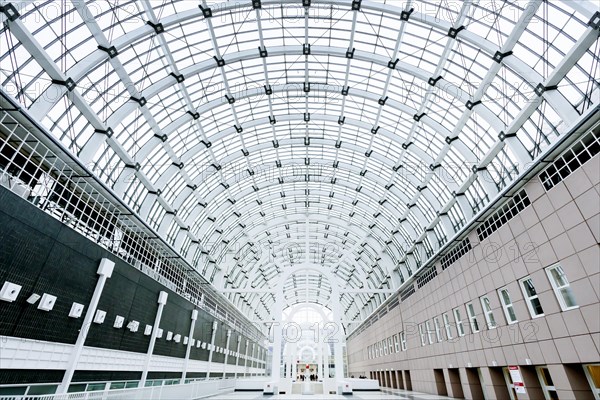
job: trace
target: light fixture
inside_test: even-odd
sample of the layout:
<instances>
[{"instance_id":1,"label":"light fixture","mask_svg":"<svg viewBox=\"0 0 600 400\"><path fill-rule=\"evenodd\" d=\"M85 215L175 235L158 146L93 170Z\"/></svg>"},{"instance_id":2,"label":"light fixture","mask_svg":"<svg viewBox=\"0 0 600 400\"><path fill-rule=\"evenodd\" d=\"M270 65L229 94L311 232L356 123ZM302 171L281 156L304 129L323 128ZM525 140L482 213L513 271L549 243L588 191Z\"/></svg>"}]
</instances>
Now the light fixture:
<instances>
[{"instance_id":1,"label":"light fixture","mask_svg":"<svg viewBox=\"0 0 600 400\"><path fill-rule=\"evenodd\" d=\"M11 282L5 281L0 292L0 300L8 302L13 302L18 296L22 288L22 286L16 284Z\"/></svg>"},{"instance_id":2,"label":"light fixture","mask_svg":"<svg viewBox=\"0 0 600 400\"><path fill-rule=\"evenodd\" d=\"M166 340L169 341L171 341L173 338L173 332L169 331L168 331L166 336Z\"/></svg>"},{"instance_id":3,"label":"light fixture","mask_svg":"<svg viewBox=\"0 0 600 400\"><path fill-rule=\"evenodd\" d=\"M34 305L32 304L34 304L39 300L41 296L35 293L34 293L32 294L31 294L27 300L26 299L27 303Z\"/></svg>"},{"instance_id":4,"label":"light fixture","mask_svg":"<svg viewBox=\"0 0 600 400\"><path fill-rule=\"evenodd\" d=\"M181 339L181 335L179 334L175 334L177 335L174 335L173 339L175 343L180 343Z\"/></svg>"},{"instance_id":5,"label":"light fixture","mask_svg":"<svg viewBox=\"0 0 600 400\"><path fill-rule=\"evenodd\" d=\"M159 338L162 338L163 334L163 329L161 328L160 327L157 331L157 336L155 337Z\"/></svg>"},{"instance_id":6,"label":"light fixture","mask_svg":"<svg viewBox=\"0 0 600 400\"><path fill-rule=\"evenodd\" d=\"M117 315L114 322L113 327L118 329L122 328L124 321L124 317Z\"/></svg>"},{"instance_id":7,"label":"light fixture","mask_svg":"<svg viewBox=\"0 0 600 400\"><path fill-rule=\"evenodd\" d=\"M57 299L56 296L51 295L46 293L45 292L42 296L37 308L43 311L51 311L53 308L55 304Z\"/></svg>"},{"instance_id":8,"label":"light fixture","mask_svg":"<svg viewBox=\"0 0 600 400\"><path fill-rule=\"evenodd\" d=\"M152 331L152 325L147 325L145 326L144 335L147 336L151 335Z\"/></svg>"},{"instance_id":9,"label":"light fixture","mask_svg":"<svg viewBox=\"0 0 600 400\"><path fill-rule=\"evenodd\" d=\"M72 306L69 313L69 317L73 318L77 318L81 317L82 314L84 309L84 305L79 303L74 302L72 305Z\"/></svg>"},{"instance_id":10,"label":"light fixture","mask_svg":"<svg viewBox=\"0 0 600 400\"><path fill-rule=\"evenodd\" d=\"M94 323L98 324L102 324L104 321L106 316L106 312L102 310L97 310L93 320Z\"/></svg>"}]
</instances>

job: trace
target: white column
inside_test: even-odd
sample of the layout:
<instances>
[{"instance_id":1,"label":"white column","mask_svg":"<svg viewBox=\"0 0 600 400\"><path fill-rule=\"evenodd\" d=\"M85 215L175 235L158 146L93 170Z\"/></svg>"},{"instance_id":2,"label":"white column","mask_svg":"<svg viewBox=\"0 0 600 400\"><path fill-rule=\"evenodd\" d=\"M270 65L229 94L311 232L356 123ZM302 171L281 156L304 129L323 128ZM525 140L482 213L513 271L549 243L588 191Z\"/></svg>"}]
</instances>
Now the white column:
<instances>
[{"instance_id":1,"label":"white column","mask_svg":"<svg viewBox=\"0 0 600 400\"><path fill-rule=\"evenodd\" d=\"M191 324L186 352L183 370L182 375L181 384L185 383L189 362L189 358L191 350L193 337L194 333L195 325L198 315L198 311L194 308L191 315Z\"/></svg>"},{"instance_id":2,"label":"white column","mask_svg":"<svg viewBox=\"0 0 600 400\"><path fill-rule=\"evenodd\" d=\"M272 379L276 381L277 385L281 377L281 361L282 339L282 327L279 322L275 322L273 325L273 346L272 369ZM283 306L284 300L283 291L283 287L281 284L277 292L273 315L275 320L276 321L282 321Z\"/></svg>"},{"instance_id":3,"label":"white column","mask_svg":"<svg viewBox=\"0 0 600 400\"><path fill-rule=\"evenodd\" d=\"M226 376L226 372L229 354L229 349L231 334L232 333L231 330L227 330L227 337L225 351L225 356L223 368L223 377L225 380Z\"/></svg>"},{"instance_id":4,"label":"white column","mask_svg":"<svg viewBox=\"0 0 600 400\"><path fill-rule=\"evenodd\" d=\"M246 345L244 359L244 374L247 375L248 373L248 358L249 344L249 340L246 340Z\"/></svg>"},{"instance_id":5,"label":"white column","mask_svg":"<svg viewBox=\"0 0 600 400\"><path fill-rule=\"evenodd\" d=\"M91 325L102 293L107 279L111 277L115 263L107 259L103 258L100 262L97 272L99 276L96 286L88 307L74 347L70 355L66 371L62 381L57 390L57 394L67 393L68 388L70 384L76 367L78 362Z\"/></svg>"},{"instance_id":6,"label":"white column","mask_svg":"<svg viewBox=\"0 0 600 400\"><path fill-rule=\"evenodd\" d=\"M292 346L291 356L292 368L292 380L296 380L297 374L298 376L297 365L297 343L293 343Z\"/></svg>"},{"instance_id":7,"label":"white column","mask_svg":"<svg viewBox=\"0 0 600 400\"><path fill-rule=\"evenodd\" d=\"M239 354L241 342L241 337L238 333L237 341L236 356L236 361L235 366L236 366L235 370L234 379L237 379L238 374L238 370L240 354Z\"/></svg>"},{"instance_id":8,"label":"white column","mask_svg":"<svg viewBox=\"0 0 600 400\"><path fill-rule=\"evenodd\" d=\"M334 363L335 377L336 381L342 380L344 378L343 373L343 333L342 322L341 322L343 314L340 309L340 305L338 301L332 301L332 313L334 317L333 323L334 322L338 324L338 328L337 333L334 338ZM334 299L339 299L339 289L336 285L332 285L332 294ZM338 319L336 322L336 318Z\"/></svg>"},{"instance_id":9,"label":"white column","mask_svg":"<svg viewBox=\"0 0 600 400\"><path fill-rule=\"evenodd\" d=\"M250 368L254 368L255 367L254 364L255 349L256 345L255 343L252 344L252 348L251 359ZM252 372L251 375L252 377L254 374L254 372Z\"/></svg>"},{"instance_id":10,"label":"white column","mask_svg":"<svg viewBox=\"0 0 600 400\"><path fill-rule=\"evenodd\" d=\"M154 324L152 331L150 342L147 353L140 383L140 387L144 387L145 385L152 356L158 332L164 306L166 304L168 297L168 293L162 291L159 293L158 304L158 308Z\"/></svg>"},{"instance_id":11,"label":"white column","mask_svg":"<svg viewBox=\"0 0 600 400\"><path fill-rule=\"evenodd\" d=\"M210 377L210 373L214 348L215 348L214 344L216 332L218 325L217 321L214 321L212 327L212 333L210 347L208 362L206 379L208 380Z\"/></svg>"}]
</instances>

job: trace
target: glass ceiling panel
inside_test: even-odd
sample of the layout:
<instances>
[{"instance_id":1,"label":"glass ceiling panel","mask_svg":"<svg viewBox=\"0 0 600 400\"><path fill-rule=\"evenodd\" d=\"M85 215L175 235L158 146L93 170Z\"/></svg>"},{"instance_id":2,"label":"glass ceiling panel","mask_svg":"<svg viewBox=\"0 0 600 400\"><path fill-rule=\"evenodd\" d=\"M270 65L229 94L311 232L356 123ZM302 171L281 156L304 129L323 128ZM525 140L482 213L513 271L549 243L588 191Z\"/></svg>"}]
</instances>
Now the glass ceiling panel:
<instances>
[{"instance_id":1,"label":"glass ceiling panel","mask_svg":"<svg viewBox=\"0 0 600 400\"><path fill-rule=\"evenodd\" d=\"M273 286L285 267L292 265L288 255L278 254L271 264L244 253L234 264L228 278L202 253L207 249L220 263L251 239L257 243L307 240L302 218L310 217L309 240L320 238L340 246L339 255L319 259L320 266L336 270L338 282L326 282L316 274L309 274L309 301L327 303L331 284L362 286L367 275L372 286L392 284L386 276L409 278L437 246L428 240L446 241L505 186L517 177L520 166L532 161L596 101L600 71L598 31L589 26L591 3L539 2L529 13L524 3L498 0L476 3L424 1L412 2L413 11L406 22L399 15L408 5L385 0L362 0L359 12L344 4L320 2L306 8L299 2L279 4L263 0L261 10L228 2L215 6L209 23L195 2L174 0L159 2L122 1L114 4L104 1L19 4L20 17L0 27L0 80L3 90L13 96L150 224L161 232L206 278L242 288L251 285ZM353 318L372 310L386 295L341 296ZM272 304L275 296L254 294L230 294L231 299L261 316ZM433 223L435 235L418 244L428 250L421 255L404 257L424 229ZM483 187L480 174L472 182L472 167L484 162L495 184ZM538 100L534 88L550 78L557 82L556 90ZM469 211L454 200L453 193L466 182ZM449 210L451 227L435 221L441 209ZM288 302L303 301L301 278ZM510 128L518 140L499 142L498 134ZM371 262L384 252L390 255L394 266ZM508 54L499 63L492 58L498 52ZM448 33L449 26L460 31L454 39ZM486 157L492 149L500 150L495 157ZM153 30L147 21L163 24ZM71 77L77 87L66 88Z\"/></svg>"}]
</instances>

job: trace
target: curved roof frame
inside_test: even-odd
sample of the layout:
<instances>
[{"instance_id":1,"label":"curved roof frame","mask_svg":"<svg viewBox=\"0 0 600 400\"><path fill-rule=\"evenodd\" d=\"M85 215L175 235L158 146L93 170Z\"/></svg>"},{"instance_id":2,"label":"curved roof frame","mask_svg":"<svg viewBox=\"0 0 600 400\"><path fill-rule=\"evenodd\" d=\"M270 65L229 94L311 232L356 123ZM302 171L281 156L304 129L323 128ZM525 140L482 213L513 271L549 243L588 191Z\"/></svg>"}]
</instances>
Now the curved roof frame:
<instances>
[{"instance_id":1,"label":"curved roof frame","mask_svg":"<svg viewBox=\"0 0 600 400\"><path fill-rule=\"evenodd\" d=\"M122 165L126 171L109 180L118 193L131 202L161 233L169 237L217 283L223 284L222 270L216 261L224 257L201 245L201 238L210 228L201 228L209 215L199 208L188 212L185 219L179 218L176 211L185 204L216 202L219 197L232 199L234 211L223 219L226 222L232 215L250 215L251 207L236 208L237 200L248 195L248 190L234 195L222 171L217 171L218 180L192 180L198 173L179 164L184 160L194 160L200 154L217 167L219 164L216 153L207 145L210 141L228 143L240 142L243 155L227 155L220 162L243 163L245 157L248 169L252 167L245 152L261 157L270 152L269 143L246 146L243 130L271 125L274 142L285 144L270 151L275 152L277 161L302 161L302 157L292 158L281 155L288 147L302 153L302 140L280 140L281 132L269 122L276 119L277 123L301 121L309 115L305 137L310 137L309 124L318 121L333 125L344 118L344 124L338 124L338 138L333 146L342 141L343 150L337 148L334 153L337 161L341 151L351 151L348 154L361 154L361 146L343 143L341 138L348 134L347 126L356 128L368 136L372 130L363 162L349 163L345 170L361 173L375 162L389 166L385 157L372 152L376 137L385 137L391 143L404 144L387 185L397 184L397 168L408 158L426 160L428 156L414 142L429 129L443 135L445 143L434 159L430 159L431 170L419 184L412 180L410 192L415 192L399 219L409 222L395 227L413 239L411 248L399 251L400 258L396 266L387 265L388 273L406 262L418 267L420 262L412 253L423 241L435 251L439 239L430 233L434 228L451 237L456 228L456 221L449 221L447 213L455 207L467 220L472 217L474 205L463 196L454 196L444 204L437 200L437 193L427 186L439 174L438 166L459 154L462 161L474 166L474 171L457 184L443 188L453 194L471 193L473 196L493 198L503 184L502 175L533 159L528 146L520 140L533 140L523 127L539 108L548 103L563 125L569 127L578 114L560 90L551 90L563 79L598 38L597 30L591 24L555 64L553 71L542 73L515 57L506 57L518 44L533 18L539 18L538 12L542 2L533 0L525 7L501 46L461 26L471 17L478 2L463 2L452 23L412 9L416 5L410 2L404 8L364 0L354 7L355 1L314 1L313 7L329 5L345 9L352 5L351 35L348 48L312 45L309 54L303 53L313 37L308 34L312 18L307 7L304 8L304 41L299 40L300 45L268 46L260 9L255 10L260 46L259 51L244 50L228 53L228 46L223 51L218 42L224 38L216 32L225 25L213 25L213 18L204 18L200 7L162 17L148 0L142 0L143 14L155 26L143 25L109 41L97 17L83 1L73 0L72 3L97 43L109 50L113 46L118 53L135 44L158 41L162 61L172 74L138 90L139 85L119 56L110 57L106 50L94 50L70 68L62 68L50 56L49 52L35 39L40 37L41 27L32 34L20 19L7 22L11 34L17 38L42 70L37 76L45 74L57 82L47 90L58 91L58 96L41 96L29 107L32 114L40 118L61 107L60 100L68 99L71 105L65 102L62 119L70 110L75 110L98 131L77 151L82 159L100 165ZM311 113L314 93L334 93L340 91L340 86L310 82L310 59L324 56L346 60L345 84L342 87L345 91L351 80L352 63L370 63L387 69L380 97L374 85L372 90L350 88L347 96L343 96L340 114ZM222 98L239 100L261 96L260 89L233 94L230 83L234 82L224 66L239 62L242 66L250 60L262 58L264 85L277 93L288 93L282 98L286 103L299 93L290 95L289 90L300 84L310 90L298 97L304 98L304 115L281 115L273 110L279 105L268 95L268 115L242 122L240 102L222 105ZM76 88L73 91L66 84L70 78L76 83L108 61L133 100L117 108L105 120ZM219 65L213 59L180 69L166 36L156 29L159 26L165 31L182 23L206 20L206 29L201 31L209 36L215 60L226 60L225 65ZM498 79L503 68L509 68L531 88L542 91L535 96L523 96L532 100L506 125L482 99L487 99L488 86ZM472 96L463 91L452 81L446 81L443 75L444 67L456 53L456 48L461 42L480 50L489 57L502 57L491 64L478 89ZM431 32L449 32L433 74L397 59L407 26L425 27ZM381 13L382 16L393 16L400 22L392 57L388 58L353 47L363 42L355 37L365 33L358 29L359 13ZM388 96L395 71L430 84L418 104L419 108L411 108ZM271 57L301 56L304 58L304 79L284 85L271 85L268 59ZM194 106L193 93L188 90L187 77L218 71L224 88L220 96L199 107ZM439 88L455 99L451 102L468 103L451 130L435 119L440 116L426 113ZM159 123L157 106L146 102L156 98L158 104L164 91L175 90L188 111L167 125ZM343 265L354 264L346 259L356 257L357 244L369 243L376 254L390 251L387 235L374 233L370 225L353 224L361 239L344 255ZM482 127L488 127L500 136L497 139L488 134L487 139L493 140L477 153L460 140L474 120L474 114L482 118ZM414 120L404 132L401 143L397 134L380 126L384 110L397 110L400 115L414 115ZM155 137L141 146L124 143L130 140L122 134L140 122L150 127ZM181 130L191 125L204 144L198 143L186 152L170 145L170 139L182 136ZM220 115L225 111L235 127L207 130L194 113ZM153 180L139 162L163 151L162 159L177 165L164 168ZM357 119L345 117L351 100L357 108L360 101L377 102L374 121L363 115ZM307 182L305 190L324 195L330 187L332 194L337 188L351 189L352 181L340 178L340 183ZM252 3L248 2L245 6L228 2L212 8L213 16L252 12ZM182 185L178 192L168 193L169 201L158 189L168 187L168 182L183 181L191 189L200 184L208 185L205 199ZM233 221L221 228L225 237L244 237L239 221ZM595 8L588 1L572 5L579 14L590 17ZM282 205L272 196L255 195L269 201L269 207L259 205L262 215L273 212L273 207ZM336 194L339 204L353 204L360 195L352 197ZM294 4L293 1L280 2L264 0L261 3L263 10L279 3ZM382 185L382 179L361 175L360 182L366 179L373 185ZM324 150L332 144L332 140L312 140ZM379 201L401 197L388 189ZM125 127L111 138L109 127ZM28 2L19 3L20 12L27 12ZM441 215L428 216L429 206ZM125 182L125 175L135 176L132 182ZM301 188L291 189L293 194L302 194ZM248 177L257 188L259 181L252 177ZM413 272L406 264L404 269L409 276ZM312 150L305 146L306 160ZM268 51L268 57L261 57L260 52ZM213 266L211 272L206 270L207 263ZM6 20L6 14L0 14L0 21ZM533 142L550 139L543 136ZM247 272L253 271L255 266L248 266ZM370 266L360 267L364 273ZM202 8L209 9L204 0Z\"/></svg>"}]
</instances>

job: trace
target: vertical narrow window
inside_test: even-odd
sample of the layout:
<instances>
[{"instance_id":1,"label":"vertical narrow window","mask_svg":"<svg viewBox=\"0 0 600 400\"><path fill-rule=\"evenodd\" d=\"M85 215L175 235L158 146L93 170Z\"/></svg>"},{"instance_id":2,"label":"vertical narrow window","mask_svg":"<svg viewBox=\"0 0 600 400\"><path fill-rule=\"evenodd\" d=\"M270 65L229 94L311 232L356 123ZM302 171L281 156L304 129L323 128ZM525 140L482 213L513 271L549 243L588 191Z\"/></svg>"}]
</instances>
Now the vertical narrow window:
<instances>
[{"instance_id":1,"label":"vertical narrow window","mask_svg":"<svg viewBox=\"0 0 600 400\"><path fill-rule=\"evenodd\" d=\"M479 325L477 320L473 303L469 303L466 305L467 313L469 320L471 331L473 333L479 332Z\"/></svg>"},{"instance_id":2,"label":"vertical narrow window","mask_svg":"<svg viewBox=\"0 0 600 400\"><path fill-rule=\"evenodd\" d=\"M453 310L456 326L457 328L458 336L464 336L465 334L462 318L460 312L461 311L457 308Z\"/></svg>"},{"instance_id":3,"label":"vertical narrow window","mask_svg":"<svg viewBox=\"0 0 600 400\"><path fill-rule=\"evenodd\" d=\"M433 331L432 322L431 320L427 320L425 324L427 332L427 335L428 343L431 344L434 342L433 339Z\"/></svg>"},{"instance_id":4,"label":"vertical narrow window","mask_svg":"<svg viewBox=\"0 0 600 400\"><path fill-rule=\"evenodd\" d=\"M482 296L480 299L481 304L484 316L487 324L487 328L489 329L493 329L497 327L497 326L491 305L490 300L487 296Z\"/></svg>"},{"instance_id":5,"label":"vertical narrow window","mask_svg":"<svg viewBox=\"0 0 600 400\"><path fill-rule=\"evenodd\" d=\"M393 354L394 352L393 341L392 337L390 337L387 339L388 347L388 354Z\"/></svg>"},{"instance_id":6,"label":"vertical narrow window","mask_svg":"<svg viewBox=\"0 0 600 400\"><path fill-rule=\"evenodd\" d=\"M369 346L367 347L367 351L368 359L370 360L372 359L371 354L371 346Z\"/></svg>"},{"instance_id":7,"label":"vertical narrow window","mask_svg":"<svg viewBox=\"0 0 600 400\"><path fill-rule=\"evenodd\" d=\"M559 264L545 269L546 271L556 296L563 311L576 308L578 307L571 287L562 267Z\"/></svg>"},{"instance_id":8,"label":"vertical narrow window","mask_svg":"<svg viewBox=\"0 0 600 400\"><path fill-rule=\"evenodd\" d=\"M436 337L437 342L441 342L443 340L440 323L439 321L439 317L435 317L433 321L434 321L434 325Z\"/></svg>"},{"instance_id":9,"label":"vertical narrow window","mask_svg":"<svg viewBox=\"0 0 600 400\"><path fill-rule=\"evenodd\" d=\"M446 333L446 336L448 340L452 339L453 337L452 332L451 325L448 313L444 313L442 316Z\"/></svg>"},{"instance_id":10,"label":"vertical narrow window","mask_svg":"<svg viewBox=\"0 0 600 400\"><path fill-rule=\"evenodd\" d=\"M375 343L374 348L375 346L375 357L378 358L379 356L379 348L378 343Z\"/></svg>"},{"instance_id":11,"label":"vertical narrow window","mask_svg":"<svg viewBox=\"0 0 600 400\"><path fill-rule=\"evenodd\" d=\"M407 345L405 333L404 331L400 333L400 337L401 349L402 351L406 351L407 349Z\"/></svg>"},{"instance_id":12,"label":"vertical narrow window","mask_svg":"<svg viewBox=\"0 0 600 400\"><path fill-rule=\"evenodd\" d=\"M600 400L600 364L589 364L584 366L584 370L589 383L596 400Z\"/></svg>"},{"instance_id":13,"label":"vertical narrow window","mask_svg":"<svg viewBox=\"0 0 600 400\"><path fill-rule=\"evenodd\" d=\"M544 315L544 313L532 280L529 276L519 281L530 313L533 318L539 317Z\"/></svg>"},{"instance_id":14,"label":"vertical narrow window","mask_svg":"<svg viewBox=\"0 0 600 400\"><path fill-rule=\"evenodd\" d=\"M384 339L381 341L381 345L383 349L383 351L382 349L383 355L388 355L388 348L386 344L386 339Z\"/></svg>"},{"instance_id":15,"label":"vertical narrow window","mask_svg":"<svg viewBox=\"0 0 600 400\"><path fill-rule=\"evenodd\" d=\"M421 344L421 346L425 346L426 344L426 335L425 328L423 323L420 323L418 327L420 336Z\"/></svg>"},{"instance_id":16,"label":"vertical narrow window","mask_svg":"<svg viewBox=\"0 0 600 400\"><path fill-rule=\"evenodd\" d=\"M395 334L393 337L395 352L398 353L400 351L399 336L398 334Z\"/></svg>"},{"instance_id":17,"label":"vertical narrow window","mask_svg":"<svg viewBox=\"0 0 600 400\"><path fill-rule=\"evenodd\" d=\"M545 396L546 400L552 400L559 399L557 392L549 371L547 367L536 367L541 386Z\"/></svg>"},{"instance_id":18,"label":"vertical narrow window","mask_svg":"<svg viewBox=\"0 0 600 400\"><path fill-rule=\"evenodd\" d=\"M517 322L517 318L514 309L510 295L506 287L498 290L499 295L505 315L508 324L512 324Z\"/></svg>"}]
</instances>

